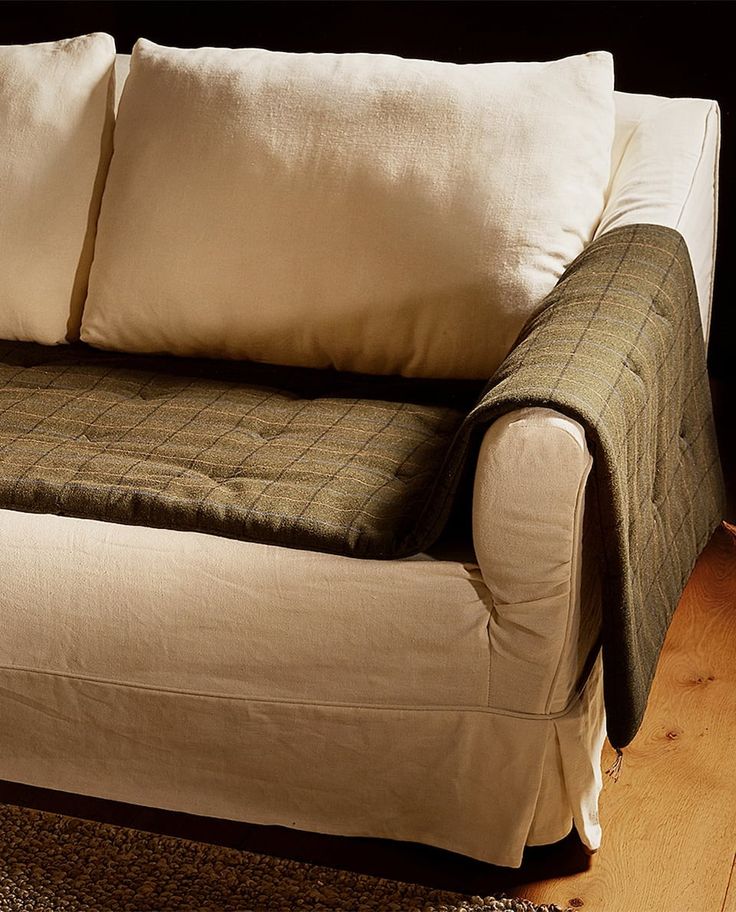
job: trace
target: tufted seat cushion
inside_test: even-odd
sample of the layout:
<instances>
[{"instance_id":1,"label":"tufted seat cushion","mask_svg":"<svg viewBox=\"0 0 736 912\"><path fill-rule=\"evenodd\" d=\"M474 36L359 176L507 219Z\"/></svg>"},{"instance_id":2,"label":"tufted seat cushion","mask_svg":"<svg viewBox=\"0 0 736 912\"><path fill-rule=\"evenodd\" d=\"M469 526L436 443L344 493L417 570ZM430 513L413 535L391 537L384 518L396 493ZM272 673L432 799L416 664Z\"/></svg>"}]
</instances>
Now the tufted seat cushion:
<instances>
[{"instance_id":1,"label":"tufted seat cushion","mask_svg":"<svg viewBox=\"0 0 736 912\"><path fill-rule=\"evenodd\" d=\"M0 352L0 498L4 507L158 527L209 532L236 538L372 557L394 556L403 544L434 487L437 470L479 387L477 383L374 378L326 371L275 368L264 365L114 355L97 352L80 345L56 350L10 342Z\"/></svg>"}]
</instances>

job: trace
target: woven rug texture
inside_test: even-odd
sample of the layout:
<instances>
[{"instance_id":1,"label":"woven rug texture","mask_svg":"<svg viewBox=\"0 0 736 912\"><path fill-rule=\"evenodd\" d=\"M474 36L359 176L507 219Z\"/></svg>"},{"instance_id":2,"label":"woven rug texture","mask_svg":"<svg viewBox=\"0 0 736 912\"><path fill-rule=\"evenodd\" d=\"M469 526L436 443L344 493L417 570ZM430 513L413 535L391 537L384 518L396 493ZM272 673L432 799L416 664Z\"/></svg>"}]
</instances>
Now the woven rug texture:
<instances>
[{"instance_id":1,"label":"woven rug texture","mask_svg":"<svg viewBox=\"0 0 736 912\"><path fill-rule=\"evenodd\" d=\"M470 896L288 860L7 805L0 805L0 912L216 912L289 912L293 909L314 912L478 912L563 912L555 905L538 906L526 900Z\"/></svg>"}]
</instances>

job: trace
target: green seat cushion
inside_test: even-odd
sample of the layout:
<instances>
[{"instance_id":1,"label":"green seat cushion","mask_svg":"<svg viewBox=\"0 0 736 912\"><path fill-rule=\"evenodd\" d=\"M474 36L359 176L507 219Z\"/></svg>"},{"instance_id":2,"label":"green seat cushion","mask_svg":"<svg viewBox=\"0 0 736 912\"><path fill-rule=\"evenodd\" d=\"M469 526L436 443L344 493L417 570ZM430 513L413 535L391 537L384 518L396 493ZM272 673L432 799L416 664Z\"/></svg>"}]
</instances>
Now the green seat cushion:
<instances>
[{"instance_id":1,"label":"green seat cushion","mask_svg":"<svg viewBox=\"0 0 736 912\"><path fill-rule=\"evenodd\" d=\"M376 558L397 557L428 546L441 530L444 511L416 538L417 520L431 499L439 468L457 431L480 389L480 383L377 378L319 370L276 368L265 365L101 353L82 345L56 348L4 342L0 351L0 507L210 533L263 542Z\"/></svg>"}]
</instances>

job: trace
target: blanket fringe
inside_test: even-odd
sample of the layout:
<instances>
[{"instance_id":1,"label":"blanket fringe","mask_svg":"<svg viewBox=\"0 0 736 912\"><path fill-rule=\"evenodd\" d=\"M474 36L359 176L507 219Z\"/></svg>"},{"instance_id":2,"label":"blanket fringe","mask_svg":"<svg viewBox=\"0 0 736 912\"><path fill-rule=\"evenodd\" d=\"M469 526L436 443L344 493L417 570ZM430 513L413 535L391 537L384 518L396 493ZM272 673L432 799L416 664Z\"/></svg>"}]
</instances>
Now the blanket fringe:
<instances>
[{"instance_id":1,"label":"blanket fringe","mask_svg":"<svg viewBox=\"0 0 736 912\"><path fill-rule=\"evenodd\" d=\"M604 773L611 778L615 782L617 782L623 765L623 753L621 749L616 748L616 757L610 767Z\"/></svg>"}]
</instances>

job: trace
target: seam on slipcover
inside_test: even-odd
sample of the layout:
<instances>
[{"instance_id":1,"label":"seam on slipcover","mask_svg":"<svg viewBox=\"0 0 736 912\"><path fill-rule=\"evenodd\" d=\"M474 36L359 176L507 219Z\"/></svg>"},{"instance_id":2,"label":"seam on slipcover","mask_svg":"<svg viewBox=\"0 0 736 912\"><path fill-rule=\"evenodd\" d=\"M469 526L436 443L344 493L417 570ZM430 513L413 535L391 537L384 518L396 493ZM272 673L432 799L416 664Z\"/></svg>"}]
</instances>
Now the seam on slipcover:
<instances>
[{"instance_id":1,"label":"seam on slipcover","mask_svg":"<svg viewBox=\"0 0 736 912\"><path fill-rule=\"evenodd\" d=\"M711 250L712 256L711 273L708 292L709 296L707 311L708 326L704 328L707 347L710 330L714 277L716 233L717 229L717 185L718 165L720 142L717 136L717 145L714 157L713 199L713 226ZM705 116L703 123L703 133L697 161L692 171L689 185L686 193L675 226L676 230L680 231L683 217L692 195L696 179L702 165L709 135L709 120L713 110L712 105Z\"/></svg>"},{"instance_id":2,"label":"seam on slipcover","mask_svg":"<svg viewBox=\"0 0 736 912\"><path fill-rule=\"evenodd\" d=\"M488 589L491 608L486 627L486 632L488 644L488 666L487 677L486 700L486 707L491 707L492 675L493 651L494 653L491 624L494 619L497 621L497 611L491 590Z\"/></svg>"},{"instance_id":3,"label":"seam on slipcover","mask_svg":"<svg viewBox=\"0 0 736 912\"><path fill-rule=\"evenodd\" d=\"M706 121L706 131L708 120L712 113L715 117L715 132L716 130L713 172L713 224L711 250L711 271L709 287L709 299L707 312L708 322L706 329L706 349L709 342L712 319L713 298L714 294L715 266L717 247L719 200L719 165L721 146L721 120L720 107L716 101L713 105Z\"/></svg>"},{"instance_id":4,"label":"seam on slipcover","mask_svg":"<svg viewBox=\"0 0 736 912\"><path fill-rule=\"evenodd\" d=\"M595 229L589 242L590 243L608 230L607 228L601 231L601 227L608 215L607 211L612 198L614 198L612 193L616 179L626 158L631 143L643 120L643 115L640 113L624 145L616 167L609 176L609 183L606 190L604 206ZM619 93L614 92L614 96Z\"/></svg>"},{"instance_id":5,"label":"seam on slipcover","mask_svg":"<svg viewBox=\"0 0 736 912\"><path fill-rule=\"evenodd\" d=\"M563 710L554 713L544 714L527 713L481 706L456 705L374 704L354 702L299 700L276 698L258 698L244 695L203 692L153 686L138 683L115 681L97 677L66 673L28 667L0 665L0 671L40 675L106 686L148 691L153 693L177 695L206 699L229 700L259 704L280 704L288 706L297 706L328 707L393 712L474 712L536 721L553 720L563 717L573 709L580 699L587 685L589 676L585 678L572 694L570 700Z\"/></svg>"},{"instance_id":6,"label":"seam on slipcover","mask_svg":"<svg viewBox=\"0 0 736 912\"><path fill-rule=\"evenodd\" d=\"M542 790L542 784L544 777L546 762L551 748L554 747L558 754L561 763L560 747L556 734L556 726L551 726L547 731L542 754L542 761L539 765L539 773L534 801L534 810L529 820L527 829L524 838L524 845L531 845L529 838L534 826L534 821L539 805L539 801Z\"/></svg>"},{"instance_id":7,"label":"seam on slipcover","mask_svg":"<svg viewBox=\"0 0 736 912\"><path fill-rule=\"evenodd\" d=\"M579 592L576 584L578 567L582 559L582 540L581 531L583 519L585 490L593 462L591 454L587 451L588 458L584 472L580 480L575 502L573 532L573 538L570 557L569 587L565 634L561 644L555 670L545 704L545 711L549 713L551 704L554 702L556 689L562 669L562 660L570 635L570 630L577 606L580 616L585 607L582 603L582 585ZM580 547L577 546L580 539Z\"/></svg>"},{"instance_id":8,"label":"seam on slipcover","mask_svg":"<svg viewBox=\"0 0 736 912\"><path fill-rule=\"evenodd\" d=\"M562 783L573 820L573 827L576 831L581 841L592 852L599 850L601 833L600 820L600 809L599 802L602 789L602 780L594 781L595 793L594 807L591 814L585 805L585 798L583 794L574 795L570 789L570 776L569 765L566 766L561 736L558 726L554 724L555 740L561 763L562 771ZM602 657L599 650L588 674L592 675L595 668L600 668L600 678L602 679ZM599 732L606 727L606 711L602 707ZM595 762L594 767L601 770L601 756L598 752L594 752ZM590 705L582 711L589 714Z\"/></svg>"},{"instance_id":9,"label":"seam on slipcover","mask_svg":"<svg viewBox=\"0 0 736 912\"><path fill-rule=\"evenodd\" d=\"M692 170L689 185L683 200L680 211L675 226L676 230L680 231L683 214L691 197L696 177L700 168L702 163L706 145L708 131L707 126L708 115L705 116L704 123L704 128L698 158L694 168Z\"/></svg>"},{"instance_id":10,"label":"seam on slipcover","mask_svg":"<svg viewBox=\"0 0 736 912\"><path fill-rule=\"evenodd\" d=\"M708 138L708 118L710 115L710 109L705 116L703 135L700 141L700 151L698 154L698 159L690 175L690 183L684 198L680 207L680 212L675 223L675 228L679 231L682 224L682 216L686 209L692 195L696 177L701 165L702 165Z\"/></svg>"}]
</instances>

